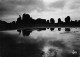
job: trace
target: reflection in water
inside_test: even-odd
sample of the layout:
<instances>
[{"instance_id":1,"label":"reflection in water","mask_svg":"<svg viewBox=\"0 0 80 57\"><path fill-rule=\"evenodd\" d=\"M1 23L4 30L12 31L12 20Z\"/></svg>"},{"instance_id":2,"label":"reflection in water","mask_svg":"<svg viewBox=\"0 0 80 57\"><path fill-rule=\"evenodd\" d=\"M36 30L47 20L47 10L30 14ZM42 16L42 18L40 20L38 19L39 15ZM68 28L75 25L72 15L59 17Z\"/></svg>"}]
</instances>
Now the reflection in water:
<instances>
[{"instance_id":1,"label":"reflection in water","mask_svg":"<svg viewBox=\"0 0 80 57\"><path fill-rule=\"evenodd\" d=\"M80 29L78 28L79 29L71 28L73 29L67 28L55 28L55 31L54 28L47 29L45 28L36 28L34 29L27 29L17 30L17 32L15 30L15 33L17 33L18 31L18 34L12 34L14 32L12 31L8 31L0 32L0 43L3 43L1 44L0 45L0 51L1 49L0 53L0 56L3 57L79 57L80 49ZM22 34L24 36L19 36ZM27 37L24 37L25 36Z\"/></svg>"},{"instance_id":2,"label":"reflection in water","mask_svg":"<svg viewBox=\"0 0 80 57\"><path fill-rule=\"evenodd\" d=\"M55 28L50 28L51 31L55 30L53 29Z\"/></svg>"},{"instance_id":3,"label":"reflection in water","mask_svg":"<svg viewBox=\"0 0 80 57\"><path fill-rule=\"evenodd\" d=\"M61 28L58 28L58 31L61 31Z\"/></svg>"},{"instance_id":4,"label":"reflection in water","mask_svg":"<svg viewBox=\"0 0 80 57\"><path fill-rule=\"evenodd\" d=\"M34 29L27 29L17 30L18 33L19 31L19 35L20 35L22 31L22 35L25 36L29 36L32 31L40 31L38 32L43 31L49 30L49 27L48 29L44 28L36 28ZM70 28L65 28L65 32L69 32L70 30ZM50 28L50 31L54 31L55 28ZM60 30L61 32L61 28L57 28L59 32Z\"/></svg>"},{"instance_id":5,"label":"reflection in water","mask_svg":"<svg viewBox=\"0 0 80 57\"><path fill-rule=\"evenodd\" d=\"M18 33L19 31L19 36L21 34L21 30L17 30Z\"/></svg>"},{"instance_id":6,"label":"reflection in water","mask_svg":"<svg viewBox=\"0 0 80 57\"><path fill-rule=\"evenodd\" d=\"M23 30L22 31L23 36L29 36L29 34L33 31L30 31L25 29Z\"/></svg>"},{"instance_id":7,"label":"reflection in water","mask_svg":"<svg viewBox=\"0 0 80 57\"><path fill-rule=\"evenodd\" d=\"M46 28L38 28L38 31L46 30Z\"/></svg>"},{"instance_id":8,"label":"reflection in water","mask_svg":"<svg viewBox=\"0 0 80 57\"><path fill-rule=\"evenodd\" d=\"M65 28L65 31L70 31L70 28Z\"/></svg>"}]
</instances>

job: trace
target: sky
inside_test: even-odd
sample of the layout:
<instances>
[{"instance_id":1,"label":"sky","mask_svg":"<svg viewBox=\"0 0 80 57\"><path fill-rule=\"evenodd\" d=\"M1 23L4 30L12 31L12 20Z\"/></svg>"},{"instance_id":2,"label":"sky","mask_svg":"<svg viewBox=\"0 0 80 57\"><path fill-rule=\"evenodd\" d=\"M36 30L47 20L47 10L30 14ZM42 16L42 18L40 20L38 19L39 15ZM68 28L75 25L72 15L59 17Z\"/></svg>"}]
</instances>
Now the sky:
<instances>
[{"instance_id":1,"label":"sky","mask_svg":"<svg viewBox=\"0 0 80 57\"><path fill-rule=\"evenodd\" d=\"M31 17L33 17L35 19L39 18L43 18L44 20L44 18L48 19L53 18L57 21L58 18L61 18L64 22L64 18L68 16L71 16L71 19L74 20L80 20L80 15L79 17L80 13L80 0L0 0L0 20L3 20L8 22L15 21L17 20L18 16L24 14L22 13L27 13L31 15Z\"/></svg>"}]
</instances>

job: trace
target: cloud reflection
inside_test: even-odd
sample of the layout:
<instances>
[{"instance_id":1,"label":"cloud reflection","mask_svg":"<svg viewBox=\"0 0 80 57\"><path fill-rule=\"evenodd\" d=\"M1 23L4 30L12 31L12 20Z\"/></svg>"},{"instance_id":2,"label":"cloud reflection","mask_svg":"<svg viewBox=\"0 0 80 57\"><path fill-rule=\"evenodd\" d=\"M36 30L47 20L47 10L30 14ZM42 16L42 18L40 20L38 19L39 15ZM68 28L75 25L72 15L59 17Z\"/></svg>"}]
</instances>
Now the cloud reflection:
<instances>
[{"instance_id":1,"label":"cloud reflection","mask_svg":"<svg viewBox=\"0 0 80 57\"><path fill-rule=\"evenodd\" d=\"M77 29L79 32L74 33L74 31L76 31L75 29L73 32L73 28L70 32L67 33L63 28L61 31L58 31L58 28L56 31L56 29L53 31L52 31L49 29L41 31L39 31L35 30L31 32L29 36L21 37L23 36L18 35L18 33L15 34L12 30L12 32L10 31L9 30L7 34L7 30L6 32L0 32L0 43L3 43L1 44L0 45L1 48L0 49L2 49L2 51L0 51L0 53L3 53L1 54L3 57L7 56L10 57L8 56L13 57L18 56L18 57L22 55L22 56L26 57L30 56L28 57L34 57L32 56L37 57L42 57L43 54L43 56L47 56L46 53L47 55L49 51L49 57L51 53L52 55L50 56L65 57L69 57L74 56L72 57L76 57L80 56L78 54L80 50L80 38L79 40L80 36L80 29ZM17 32L16 30L15 32ZM10 55L11 54L13 55ZM55 55L56 54L58 55Z\"/></svg>"},{"instance_id":2,"label":"cloud reflection","mask_svg":"<svg viewBox=\"0 0 80 57\"><path fill-rule=\"evenodd\" d=\"M75 50L75 52L77 52L76 49L79 50L80 48L78 48L80 44L78 41L80 41L80 40L76 40L80 38L80 36L79 35L75 35L77 34L72 31L71 32L59 31L53 31L47 30L45 31L40 31L42 32L34 31L30 34L30 38L31 37L37 40L38 41L43 41L44 39L44 42L43 49L42 49L45 53L49 51L49 49L53 49L57 50L58 55L56 56L61 57L59 56L64 57L65 57L66 53L67 54L70 55L68 54L73 54ZM63 54L65 55L60 55ZM78 36L78 37L77 38L77 36ZM77 48L77 46L78 46L78 47ZM45 56L46 56L46 55L45 54ZM73 51L73 50L74 50L74 51Z\"/></svg>"}]
</instances>

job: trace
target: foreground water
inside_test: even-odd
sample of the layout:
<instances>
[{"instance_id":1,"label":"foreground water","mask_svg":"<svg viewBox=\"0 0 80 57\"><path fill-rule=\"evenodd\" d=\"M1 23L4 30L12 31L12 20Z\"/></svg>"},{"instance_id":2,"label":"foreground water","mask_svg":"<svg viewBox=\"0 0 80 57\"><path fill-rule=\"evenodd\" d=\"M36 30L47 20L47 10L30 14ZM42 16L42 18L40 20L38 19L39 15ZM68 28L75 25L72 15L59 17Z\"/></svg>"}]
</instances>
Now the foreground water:
<instances>
[{"instance_id":1,"label":"foreground water","mask_svg":"<svg viewBox=\"0 0 80 57\"><path fill-rule=\"evenodd\" d=\"M80 49L80 28L47 28L49 29L43 28L37 28L33 29L27 29L17 30L1 31L0 34L0 57L79 57Z\"/></svg>"}]
</instances>

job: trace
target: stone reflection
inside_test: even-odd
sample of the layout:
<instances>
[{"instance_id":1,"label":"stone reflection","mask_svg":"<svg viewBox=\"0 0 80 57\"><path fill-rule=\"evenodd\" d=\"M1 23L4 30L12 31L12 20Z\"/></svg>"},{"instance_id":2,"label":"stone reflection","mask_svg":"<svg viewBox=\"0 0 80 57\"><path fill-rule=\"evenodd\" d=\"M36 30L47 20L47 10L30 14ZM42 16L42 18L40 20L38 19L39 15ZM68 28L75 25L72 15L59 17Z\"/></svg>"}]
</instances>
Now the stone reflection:
<instances>
[{"instance_id":1,"label":"stone reflection","mask_svg":"<svg viewBox=\"0 0 80 57\"><path fill-rule=\"evenodd\" d=\"M16 31L19 32L19 36L21 34L21 30L20 29Z\"/></svg>"},{"instance_id":2,"label":"stone reflection","mask_svg":"<svg viewBox=\"0 0 80 57\"><path fill-rule=\"evenodd\" d=\"M22 29L24 30L17 30L17 33L18 31L20 36L21 32L23 36L29 36L32 31L33 30Z\"/></svg>"},{"instance_id":3,"label":"stone reflection","mask_svg":"<svg viewBox=\"0 0 80 57\"><path fill-rule=\"evenodd\" d=\"M29 36L31 32L36 31L34 30L39 31L46 31L47 30L54 31L55 28L34 28L30 29L32 28L28 29L19 29L18 28L17 33L18 31L20 36L21 32L23 36ZM65 32L70 32L72 30L69 28L65 28ZM57 29L59 30L57 31L61 31L61 28L56 28Z\"/></svg>"},{"instance_id":4,"label":"stone reflection","mask_svg":"<svg viewBox=\"0 0 80 57\"><path fill-rule=\"evenodd\" d=\"M54 31L55 28L50 28L51 31Z\"/></svg>"},{"instance_id":5,"label":"stone reflection","mask_svg":"<svg viewBox=\"0 0 80 57\"><path fill-rule=\"evenodd\" d=\"M70 28L65 28L65 31L69 32L70 30Z\"/></svg>"},{"instance_id":6,"label":"stone reflection","mask_svg":"<svg viewBox=\"0 0 80 57\"><path fill-rule=\"evenodd\" d=\"M61 31L61 28L58 28L58 31Z\"/></svg>"},{"instance_id":7,"label":"stone reflection","mask_svg":"<svg viewBox=\"0 0 80 57\"><path fill-rule=\"evenodd\" d=\"M37 30L39 31L46 30L46 28L38 28Z\"/></svg>"},{"instance_id":8,"label":"stone reflection","mask_svg":"<svg viewBox=\"0 0 80 57\"><path fill-rule=\"evenodd\" d=\"M22 31L23 36L29 36L32 31L30 31L25 29L23 30Z\"/></svg>"},{"instance_id":9,"label":"stone reflection","mask_svg":"<svg viewBox=\"0 0 80 57\"><path fill-rule=\"evenodd\" d=\"M46 28L36 28L32 29L21 29L20 31L20 29L16 31L19 32L19 35L22 33L23 36L29 36L31 32L35 30L39 31L46 30Z\"/></svg>"}]
</instances>

